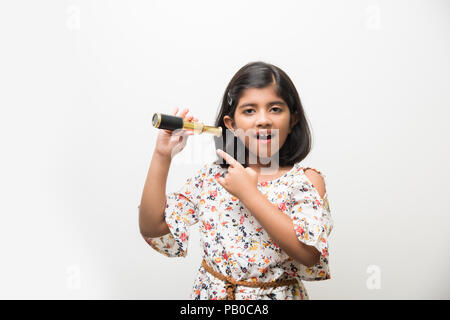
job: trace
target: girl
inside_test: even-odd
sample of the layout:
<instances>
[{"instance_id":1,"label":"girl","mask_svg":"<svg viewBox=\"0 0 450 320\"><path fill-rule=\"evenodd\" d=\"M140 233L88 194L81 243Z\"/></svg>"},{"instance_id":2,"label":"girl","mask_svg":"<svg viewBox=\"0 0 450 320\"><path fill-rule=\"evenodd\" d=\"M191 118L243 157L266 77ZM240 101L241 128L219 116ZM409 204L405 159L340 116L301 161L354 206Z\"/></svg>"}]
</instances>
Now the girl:
<instances>
[{"instance_id":1,"label":"girl","mask_svg":"<svg viewBox=\"0 0 450 320\"><path fill-rule=\"evenodd\" d=\"M278 67L262 62L254 62L246 65L239 70L227 86L215 125L222 127L223 136L215 140L218 157L216 161L204 164L178 191L165 195L165 185L172 157L184 148L189 132L174 133L166 130L160 130L142 197L139 214L140 231L143 237L152 248L169 257L186 257L189 237L189 227L198 222L203 252L203 260L199 268L192 292L191 299L284 299L293 300L310 299L301 280L324 280L330 278L328 263L328 238L333 226L325 186L325 176L316 169L301 167L300 162L310 153L311 141L310 132L299 96L290 78ZM180 115L186 120L199 121L185 109ZM269 165L277 168L268 175L265 170Z\"/></svg>"}]
</instances>

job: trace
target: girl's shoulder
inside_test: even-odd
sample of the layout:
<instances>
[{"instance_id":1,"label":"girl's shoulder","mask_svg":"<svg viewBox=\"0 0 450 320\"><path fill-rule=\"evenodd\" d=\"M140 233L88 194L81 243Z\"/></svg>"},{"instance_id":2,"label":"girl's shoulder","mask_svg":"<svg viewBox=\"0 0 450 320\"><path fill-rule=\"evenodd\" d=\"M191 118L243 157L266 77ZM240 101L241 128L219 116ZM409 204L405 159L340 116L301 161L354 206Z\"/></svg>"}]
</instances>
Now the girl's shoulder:
<instances>
[{"instance_id":1,"label":"girl's shoulder","mask_svg":"<svg viewBox=\"0 0 450 320\"><path fill-rule=\"evenodd\" d=\"M326 181L326 175L320 170L315 167L302 165L304 166L300 166L300 179L302 183L316 190L320 197L322 199L326 198L327 194L326 187L327 182Z\"/></svg>"},{"instance_id":2,"label":"girl's shoulder","mask_svg":"<svg viewBox=\"0 0 450 320\"><path fill-rule=\"evenodd\" d=\"M325 184L326 180L326 175L320 170L315 167L307 166L302 166L302 172L306 178L312 182L316 182L316 184Z\"/></svg>"}]
</instances>

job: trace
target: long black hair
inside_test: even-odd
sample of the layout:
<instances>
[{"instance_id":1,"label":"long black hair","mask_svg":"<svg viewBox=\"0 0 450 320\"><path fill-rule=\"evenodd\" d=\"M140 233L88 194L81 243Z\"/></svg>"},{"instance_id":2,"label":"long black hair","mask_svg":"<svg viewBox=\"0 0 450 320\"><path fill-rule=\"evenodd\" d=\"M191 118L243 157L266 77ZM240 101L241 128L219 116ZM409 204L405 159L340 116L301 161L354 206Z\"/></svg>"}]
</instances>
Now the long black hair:
<instances>
[{"instance_id":1,"label":"long black hair","mask_svg":"<svg viewBox=\"0 0 450 320\"><path fill-rule=\"evenodd\" d=\"M242 96L245 89L250 88L264 88L275 84L277 95L283 99L287 104L290 111L291 117L295 114L298 120L279 151L279 167L290 166L304 159L310 152L312 143L310 129L297 91L292 81L284 71L274 65L264 62L259 61L249 63L242 67L233 77L229 83L224 93L220 109L215 122L215 126L222 127L222 137L215 137L215 144L216 150L221 149L229 153L231 148L230 144L233 144L233 150L231 155L245 167L249 167L247 162L249 150L242 144L241 140L233 135L226 134L228 128L225 126L223 118L227 115L234 119L236 108L239 100ZM223 168L228 168L229 164L219 157L215 162ZM243 161L239 161L237 150L245 150L245 156Z\"/></svg>"}]
</instances>

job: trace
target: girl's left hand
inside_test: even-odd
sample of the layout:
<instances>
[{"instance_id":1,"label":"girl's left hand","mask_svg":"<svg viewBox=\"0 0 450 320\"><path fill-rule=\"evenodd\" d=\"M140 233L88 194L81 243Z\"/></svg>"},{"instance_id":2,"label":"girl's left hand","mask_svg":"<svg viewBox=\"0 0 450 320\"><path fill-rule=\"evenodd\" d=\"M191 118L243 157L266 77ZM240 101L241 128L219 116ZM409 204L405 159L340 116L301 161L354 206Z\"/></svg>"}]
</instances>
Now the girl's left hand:
<instances>
[{"instance_id":1,"label":"girl's left hand","mask_svg":"<svg viewBox=\"0 0 450 320\"><path fill-rule=\"evenodd\" d=\"M233 157L222 150L217 149L217 153L229 164L228 171L224 178L220 177L217 179L218 183L224 187L229 193L238 198L241 199L245 196L253 193L254 192L260 192L257 188L258 178L257 172L249 167L245 168L237 161Z\"/></svg>"}]
</instances>

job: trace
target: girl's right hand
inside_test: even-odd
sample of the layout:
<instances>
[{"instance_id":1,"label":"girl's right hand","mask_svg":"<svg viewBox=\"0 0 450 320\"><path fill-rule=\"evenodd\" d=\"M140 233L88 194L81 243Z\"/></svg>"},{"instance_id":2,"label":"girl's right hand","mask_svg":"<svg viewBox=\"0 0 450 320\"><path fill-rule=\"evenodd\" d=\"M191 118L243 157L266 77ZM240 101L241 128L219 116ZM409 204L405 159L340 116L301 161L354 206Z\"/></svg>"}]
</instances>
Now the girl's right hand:
<instances>
[{"instance_id":1,"label":"girl's right hand","mask_svg":"<svg viewBox=\"0 0 450 320\"><path fill-rule=\"evenodd\" d=\"M193 132L185 129L172 131L164 129L159 129L157 140L154 152L158 154L171 160L175 155L183 150L187 142L188 136L193 135ZM187 116L189 109L185 108L178 116L178 106L173 110L172 115L181 117L187 121L196 122L199 120L191 115Z\"/></svg>"}]
</instances>

